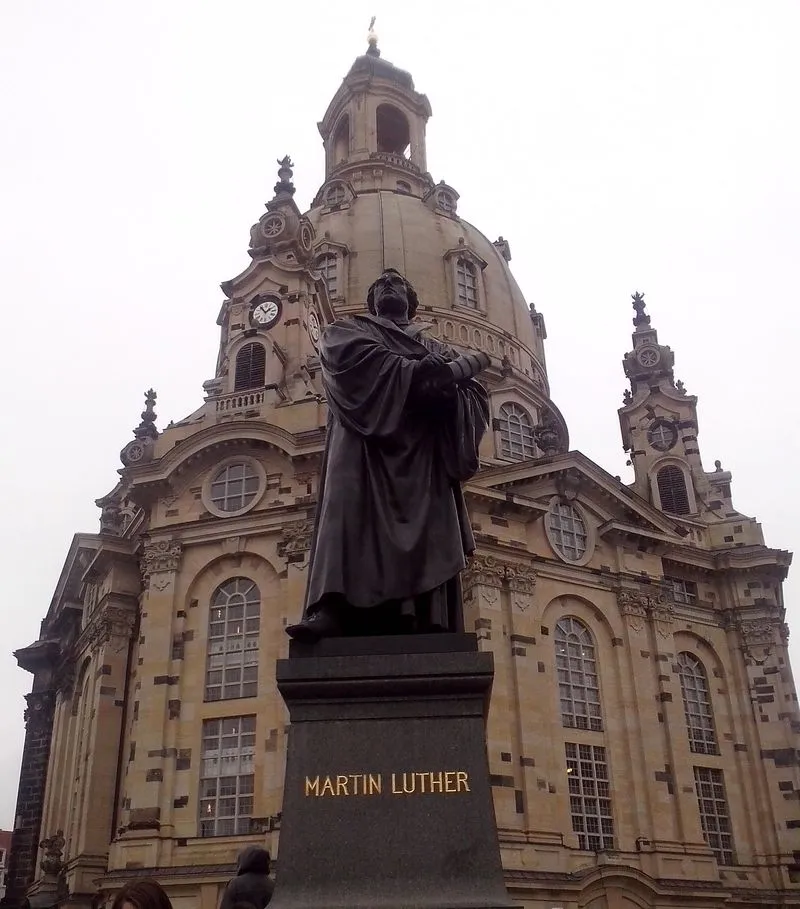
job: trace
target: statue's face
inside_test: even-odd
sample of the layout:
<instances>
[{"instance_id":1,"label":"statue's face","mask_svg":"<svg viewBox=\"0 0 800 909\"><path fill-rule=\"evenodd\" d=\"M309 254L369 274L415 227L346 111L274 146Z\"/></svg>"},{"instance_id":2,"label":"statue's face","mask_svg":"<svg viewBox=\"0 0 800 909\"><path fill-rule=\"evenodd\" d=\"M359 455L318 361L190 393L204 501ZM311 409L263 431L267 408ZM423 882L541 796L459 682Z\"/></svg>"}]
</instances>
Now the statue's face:
<instances>
[{"instance_id":1,"label":"statue's face","mask_svg":"<svg viewBox=\"0 0 800 909\"><path fill-rule=\"evenodd\" d=\"M375 284L374 289L374 302L375 310L378 315L393 321L408 321L409 309L409 304L407 286L405 280L401 275L390 272L382 274Z\"/></svg>"}]
</instances>

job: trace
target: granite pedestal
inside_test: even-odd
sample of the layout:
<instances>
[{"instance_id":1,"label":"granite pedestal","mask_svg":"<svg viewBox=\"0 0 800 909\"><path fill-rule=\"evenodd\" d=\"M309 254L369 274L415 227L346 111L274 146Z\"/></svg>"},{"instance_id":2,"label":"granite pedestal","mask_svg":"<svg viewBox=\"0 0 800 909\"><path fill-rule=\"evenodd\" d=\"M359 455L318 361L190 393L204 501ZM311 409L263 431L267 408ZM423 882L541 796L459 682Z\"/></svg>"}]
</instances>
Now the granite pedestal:
<instances>
[{"instance_id":1,"label":"granite pedestal","mask_svg":"<svg viewBox=\"0 0 800 909\"><path fill-rule=\"evenodd\" d=\"M478 652L474 634L443 634L415 636L329 639L312 646L291 644L290 658L277 663L277 684L291 717L276 886L270 909L487 909L513 906L504 887L485 747L485 717L493 676L492 654Z\"/></svg>"}]
</instances>

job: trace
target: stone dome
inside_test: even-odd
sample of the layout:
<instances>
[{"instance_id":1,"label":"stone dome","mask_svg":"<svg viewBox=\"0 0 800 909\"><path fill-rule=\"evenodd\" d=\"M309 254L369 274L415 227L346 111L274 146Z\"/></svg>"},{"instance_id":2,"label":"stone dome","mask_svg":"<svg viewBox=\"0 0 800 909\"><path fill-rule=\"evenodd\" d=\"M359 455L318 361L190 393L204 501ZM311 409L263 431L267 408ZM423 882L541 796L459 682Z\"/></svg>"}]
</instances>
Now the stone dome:
<instances>
[{"instance_id":1,"label":"stone dome","mask_svg":"<svg viewBox=\"0 0 800 909\"><path fill-rule=\"evenodd\" d=\"M395 267L412 282L421 300L418 318L434 323L435 334L459 347L479 347L500 358L505 357L545 393L547 382L541 331L537 331L537 315L531 312L505 258L507 247L504 241L494 244L480 230L442 207L456 207L457 193L443 184L431 185L425 198L409 193L393 173L390 178L401 184L399 189L371 189L362 193L355 191L351 183L334 177L323 188L314 206L306 215L314 227L318 242L317 261L334 254L340 262L331 298L338 312L363 310L369 286L385 267ZM474 302L465 303L466 290L458 280L471 282L470 274L475 279ZM326 199L343 200L329 205Z\"/></svg>"}]
</instances>

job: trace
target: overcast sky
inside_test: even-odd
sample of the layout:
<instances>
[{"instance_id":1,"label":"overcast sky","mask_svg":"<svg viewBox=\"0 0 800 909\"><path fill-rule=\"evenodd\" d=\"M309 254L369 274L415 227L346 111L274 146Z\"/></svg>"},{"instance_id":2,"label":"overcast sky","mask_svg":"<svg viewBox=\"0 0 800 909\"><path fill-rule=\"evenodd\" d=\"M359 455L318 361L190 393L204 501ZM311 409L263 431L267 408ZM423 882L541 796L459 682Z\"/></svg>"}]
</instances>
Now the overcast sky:
<instances>
[{"instance_id":1,"label":"overcast sky","mask_svg":"<svg viewBox=\"0 0 800 909\"><path fill-rule=\"evenodd\" d=\"M279 157L293 156L298 205L307 207L323 177L323 152L316 124L355 57L365 50L368 19L375 13L383 56L411 73L434 107L428 131L428 164L435 180L444 179L460 193L459 213L493 239L502 234L511 244L513 270L525 294L545 314L551 394L569 422L571 446L628 480L616 413L625 383L620 360L630 344L632 291L643 290L658 337L676 352L676 374L699 399L700 447L707 471L718 458L733 474L734 506L762 520L768 546L798 548L796 465L800 460L797 401L800 163L800 5L794 0L631 2L362 2L279 4L272 0L1 0L0 13L0 298L3 311L6 403L3 407L0 540L3 562L0 738L0 827L12 825L29 676L17 667L10 651L35 640L74 532L99 529L95 499L114 487L121 448L131 438L149 385L158 390L159 425L192 412L202 400L202 382L214 375L222 282L246 268L249 231L271 196ZM796 620L797 579L786 589L789 620ZM800 655L800 622L795 621L794 662Z\"/></svg>"}]
</instances>

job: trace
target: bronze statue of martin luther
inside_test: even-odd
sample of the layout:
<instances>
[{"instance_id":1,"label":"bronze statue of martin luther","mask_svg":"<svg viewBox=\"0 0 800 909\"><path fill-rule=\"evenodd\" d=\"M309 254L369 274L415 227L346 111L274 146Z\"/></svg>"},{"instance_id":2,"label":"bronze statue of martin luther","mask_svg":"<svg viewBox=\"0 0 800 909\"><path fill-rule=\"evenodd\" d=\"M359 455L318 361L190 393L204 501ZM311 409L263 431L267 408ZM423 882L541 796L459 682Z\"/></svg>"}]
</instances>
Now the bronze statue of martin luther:
<instances>
[{"instance_id":1,"label":"bronze statue of martin luther","mask_svg":"<svg viewBox=\"0 0 800 909\"><path fill-rule=\"evenodd\" d=\"M475 545L460 484L474 475L479 466L478 449L489 419L488 394L474 377L491 362L485 353L461 356L437 340L424 335L425 325L413 321L419 302L412 285L395 269L386 269L368 290L368 313L334 321L321 333L320 356L329 415L303 620L286 628L292 639L307 642L338 635L401 634L464 630L459 575Z\"/></svg>"}]
</instances>

